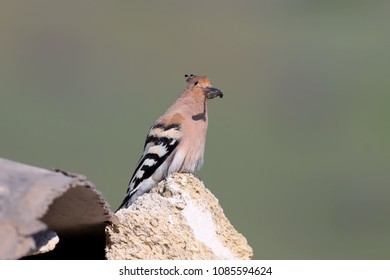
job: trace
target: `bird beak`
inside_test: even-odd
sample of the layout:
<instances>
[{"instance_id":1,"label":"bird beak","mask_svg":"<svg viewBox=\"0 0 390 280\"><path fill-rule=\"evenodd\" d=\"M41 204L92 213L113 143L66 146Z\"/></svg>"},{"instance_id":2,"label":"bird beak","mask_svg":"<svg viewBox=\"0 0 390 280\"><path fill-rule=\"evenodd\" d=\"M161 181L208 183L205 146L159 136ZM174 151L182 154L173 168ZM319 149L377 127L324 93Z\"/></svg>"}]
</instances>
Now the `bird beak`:
<instances>
[{"instance_id":1,"label":"bird beak","mask_svg":"<svg viewBox=\"0 0 390 280\"><path fill-rule=\"evenodd\" d=\"M212 99L218 96L221 98L223 97L223 93L218 89L213 87L206 87L205 90L208 99Z\"/></svg>"}]
</instances>

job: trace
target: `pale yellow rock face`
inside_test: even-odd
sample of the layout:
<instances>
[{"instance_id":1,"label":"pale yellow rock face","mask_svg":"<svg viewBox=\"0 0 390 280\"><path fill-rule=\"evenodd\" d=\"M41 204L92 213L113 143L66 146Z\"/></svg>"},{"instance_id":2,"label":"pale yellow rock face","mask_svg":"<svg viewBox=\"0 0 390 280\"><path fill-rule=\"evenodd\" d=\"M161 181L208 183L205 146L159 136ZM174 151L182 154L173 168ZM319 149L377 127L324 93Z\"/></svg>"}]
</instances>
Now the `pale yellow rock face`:
<instances>
[{"instance_id":1,"label":"pale yellow rock face","mask_svg":"<svg viewBox=\"0 0 390 280\"><path fill-rule=\"evenodd\" d=\"M184 173L174 173L165 180L161 182L149 193L145 194L139 198L127 209L122 209L116 213L118 220L106 227L106 259L145 259L168 260L177 259L181 260L190 259L196 260L213 259L251 259L254 253L244 237L236 231L225 216L222 209L217 200L199 179L190 174Z\"/></svg>"}]
</instances>

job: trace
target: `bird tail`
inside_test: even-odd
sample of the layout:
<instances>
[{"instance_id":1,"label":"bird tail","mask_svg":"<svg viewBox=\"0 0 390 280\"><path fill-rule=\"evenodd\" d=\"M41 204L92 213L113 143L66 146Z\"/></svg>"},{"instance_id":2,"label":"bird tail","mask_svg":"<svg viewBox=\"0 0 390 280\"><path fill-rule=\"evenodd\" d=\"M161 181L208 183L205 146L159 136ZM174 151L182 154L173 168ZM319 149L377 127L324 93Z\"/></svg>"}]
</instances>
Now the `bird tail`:
<instances>
[{"instance_id":1,"label":"bird tail","mask_svg":"<svg viewBox=\"0 0 390 280\"><path fill-rule=\"evenodd\" d=\"M144 194L149 192L152 188L156 186L159 181L154 179L151 177L145 179L135 187L134 186L130 184L126 195L123 201L115 212L123 208L127 208L136 200L141 196Z\"/></svg>"},{"instance_id":2,"label":"bird tail","mask_svg":"<svg viewBox=\"0 0 390 280\"><path fill-rule=\"evenodd\" d=\"M120 205L115 212L115 213L119 211L120 209L125 208L127 207L125 207L130 199L130 196L126 196Z\"/></svg>"}]
</instances>

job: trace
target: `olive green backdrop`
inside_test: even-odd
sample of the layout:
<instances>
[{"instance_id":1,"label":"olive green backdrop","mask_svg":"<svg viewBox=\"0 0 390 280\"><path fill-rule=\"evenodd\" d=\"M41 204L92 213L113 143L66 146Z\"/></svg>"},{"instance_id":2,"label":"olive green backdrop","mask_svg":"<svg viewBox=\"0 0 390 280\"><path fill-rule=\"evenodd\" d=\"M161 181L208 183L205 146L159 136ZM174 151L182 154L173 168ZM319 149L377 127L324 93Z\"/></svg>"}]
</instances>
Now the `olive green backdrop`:
<instances>
[{"instance_id":1,"label":"olive green backdrop","mask_svg":"<svg viewBox=\"0 0 390 280\"><path fill-rule=\"evenodd\" d=\"M390 253L390 76L390 1L311 1L307 0L253 1L179 1L1 1L0 9L0 156L45 168L58 168L86 175L103 193L114 209L119 205L142 150L144 140L149 126L176 98L185 86L184 74L191 73L209 76L214 85L224 92L224 98L209 102L209 127L204 166L199 175L219 200L227 216L238 231L244 234L253 248L256 259L390 259Z\"/></svg>"}]
</instances>

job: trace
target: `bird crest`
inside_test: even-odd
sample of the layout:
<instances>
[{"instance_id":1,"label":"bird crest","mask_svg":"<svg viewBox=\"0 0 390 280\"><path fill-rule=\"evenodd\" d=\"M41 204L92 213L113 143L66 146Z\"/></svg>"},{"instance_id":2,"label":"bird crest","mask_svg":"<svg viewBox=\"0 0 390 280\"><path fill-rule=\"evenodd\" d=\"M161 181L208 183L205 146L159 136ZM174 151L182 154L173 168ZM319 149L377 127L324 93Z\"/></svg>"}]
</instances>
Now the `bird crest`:
<instances>
[{"instance_id":1,"label":"bird crest","mask_svg":"<svg viewBox=\"0 0 390 280\"><path fill-rule=\"evenodd\" d=\"M190 75L186 74L184 75L186 79L186 82L188 82L193 78L197 76L193 74L188 74Z\"/></svg>"}]
</instances>

